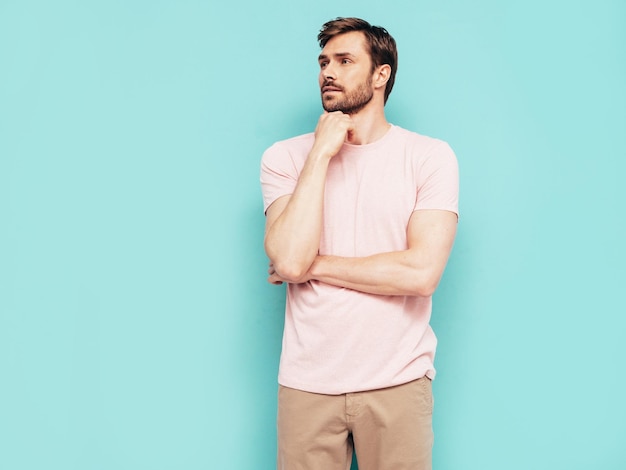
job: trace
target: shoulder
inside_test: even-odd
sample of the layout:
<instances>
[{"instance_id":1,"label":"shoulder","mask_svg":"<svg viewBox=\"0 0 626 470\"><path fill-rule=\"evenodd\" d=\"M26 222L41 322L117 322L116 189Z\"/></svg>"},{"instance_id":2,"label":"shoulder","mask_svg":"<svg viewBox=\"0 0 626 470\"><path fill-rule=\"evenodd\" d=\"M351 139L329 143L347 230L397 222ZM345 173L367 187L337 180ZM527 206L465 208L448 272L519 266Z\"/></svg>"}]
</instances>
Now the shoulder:
<instances>
[{"instance_id":1,"label":"shoulder","mask_svg":"<svg viewBox=\"0 0 626 470\"><path fill-rule=\"evenodd\" d=\"M440 139L425 135L396 126L393 128L395 137L393 140L397 146L396 151L404 155L404 158L409 159L412 163L413 168L419 171L429 167L432 170L440 166L451 167L455 167L458 163L454 152L449 144L445 141Z\"/></svg>"},{"instance_id":2,"label":"shoulder","mask_svg":"<svg viewBox=\"0 0 626 470\"><path fill-rule=\"evenodd\" d=\"M262 156L261 163L262 172L270 171L293 175L297 175L304 164L308 154L314 143L314 133L309 133L276 142L266 149Z\"/></svg>"},{"instance_id":3,"label":"shoulder","mask_svg":"<svg viewBox=\"0 0 626 470\"><path fill-rule=\"evenodd\" d=\"M446 141L402 128L394 125L394 131L398 140L402 142L411 149L423 155L426 155L434 151L441 150L451 150L450 146Z\"/></svg>"}]
</instances>

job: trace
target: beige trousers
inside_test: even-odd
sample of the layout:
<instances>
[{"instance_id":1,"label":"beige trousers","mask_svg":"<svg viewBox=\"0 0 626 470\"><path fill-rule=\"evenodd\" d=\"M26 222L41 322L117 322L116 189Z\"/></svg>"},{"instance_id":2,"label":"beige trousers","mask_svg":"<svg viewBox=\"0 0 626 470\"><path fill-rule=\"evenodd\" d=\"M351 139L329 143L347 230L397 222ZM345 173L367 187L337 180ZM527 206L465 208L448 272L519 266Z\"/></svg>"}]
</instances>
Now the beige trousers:
<instances>
[{"instance_id":1,"label":"beige trousers","mask_svg":"<svg viewBox=\"0 0 626 470\"><path fill-rule=\"evenodd\" d=\"M278 398L278 445L277 468L281 470L350 470L353 449L357 456L359 470L431 470L433 438L432 421L433 402L431 380L425 377L406 384L384 389L337 395L327 395L311 393L280 386Z\"/></svg>"}]
</instances>

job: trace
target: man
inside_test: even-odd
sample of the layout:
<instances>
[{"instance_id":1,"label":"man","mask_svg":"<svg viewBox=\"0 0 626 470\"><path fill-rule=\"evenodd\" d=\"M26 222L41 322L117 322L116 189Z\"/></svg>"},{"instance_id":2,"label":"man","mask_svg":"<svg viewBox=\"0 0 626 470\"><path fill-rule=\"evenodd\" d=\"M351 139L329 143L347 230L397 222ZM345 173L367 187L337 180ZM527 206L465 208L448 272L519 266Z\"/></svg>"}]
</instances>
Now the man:
<instances>
[{"instance_id":1,"label":"man","mask_svg":"<svg viewBox=\"0 0 626 470\"><path fill-rule=\"evenodd\" d=\"M384 29L357 18L339 18L324 24L317 38L321 46L319 83L324 111L313 133L276 143L265 152L262 160L261 177L266 215L265 249L270 261L269 283L288 283L284 335L279 374L278 431L278 469L348 470L354 448L361 470L431 469L432 440L432 385L436 339L430 326L431 298L445 268L457 230L458 174L455 155L445 142L410 132L387 122L383 108L393 86L397 65L396 41Z\"/></svg>"}]
</instances>

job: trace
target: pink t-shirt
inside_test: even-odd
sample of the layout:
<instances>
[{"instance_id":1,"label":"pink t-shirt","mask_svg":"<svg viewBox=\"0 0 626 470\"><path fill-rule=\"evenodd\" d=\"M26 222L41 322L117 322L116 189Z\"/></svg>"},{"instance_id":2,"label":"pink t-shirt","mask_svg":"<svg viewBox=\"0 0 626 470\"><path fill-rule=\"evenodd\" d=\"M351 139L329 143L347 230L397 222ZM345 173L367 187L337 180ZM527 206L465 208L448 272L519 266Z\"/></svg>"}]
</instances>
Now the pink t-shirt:
<instances>
[{"instance_id":1,"label":"pink t-shirt","mask_svg":"<svg viewBox=\"0 0 626 470\"><path fill-rule=\"evenodd\" d=\"M432 301L431 297L373 295L316 281L288 285L283 343L279 372L279 383L287 387L316 393L335 394L377 389L402 384L426 375L435 378L434 359L437 340L429 324ZM325 191L323 231L319 249L319 254L355 257L407 249L407 223L414 210L435 209L458 212L458 169L455 154L445 142L392 126L382 138L368 145L344 144L339 154L331 160L328 170ZM314 134L307 134L273 144L264 154L261 165L261 180L265 210L279 197L292 194L305 161L314 141Z\"/></svg>"}]
</instances>

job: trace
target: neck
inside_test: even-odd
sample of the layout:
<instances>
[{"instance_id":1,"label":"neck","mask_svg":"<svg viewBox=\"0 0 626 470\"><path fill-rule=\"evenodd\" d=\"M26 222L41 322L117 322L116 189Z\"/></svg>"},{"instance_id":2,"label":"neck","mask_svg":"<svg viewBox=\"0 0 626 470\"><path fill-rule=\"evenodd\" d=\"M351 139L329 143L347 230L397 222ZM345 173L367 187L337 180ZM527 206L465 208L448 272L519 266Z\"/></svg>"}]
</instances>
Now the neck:
<instances>
[{"instance_id":1,"label":"neck","mask_svg":"<svg viewBox=\"0 0 626 470\"><path fill-rule=\"evenodd\" d=\"M356 114L350 115L355 125L354 131L350 133L350 137L346 141L354 145L365 145L376 141L383 137L389 129L390 125L386 119L383 106L370 106L368 105Z\"/></svg>"}]
</instances>

